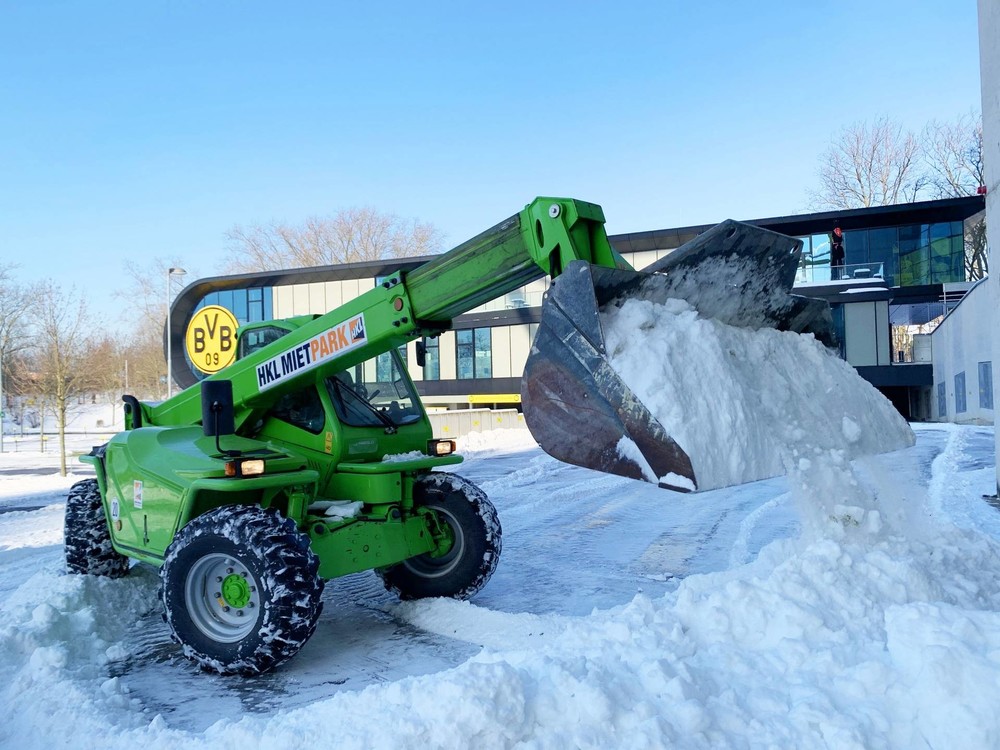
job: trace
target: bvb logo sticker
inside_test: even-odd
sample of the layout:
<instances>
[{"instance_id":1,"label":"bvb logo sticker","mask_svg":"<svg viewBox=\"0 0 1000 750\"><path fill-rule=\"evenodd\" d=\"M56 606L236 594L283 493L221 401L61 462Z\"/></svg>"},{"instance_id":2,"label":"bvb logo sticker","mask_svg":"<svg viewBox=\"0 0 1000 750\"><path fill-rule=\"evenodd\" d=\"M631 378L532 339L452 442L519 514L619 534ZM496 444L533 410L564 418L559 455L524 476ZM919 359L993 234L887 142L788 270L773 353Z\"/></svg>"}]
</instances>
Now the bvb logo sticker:
<instances>
[{"instance_id":1,"label":"bvb logo sticker","mask_svg":"<svg viewBox=\"0 0 1000 750\"><path fill-rule=\"evenodd\" d=\"M236 331L239 325L237 320L229 310L221 306L211 305L198 310L188 325L185 337L185 345L188 356L197 369L208 374L216 373L233 362L236 354Z\"/></svg>"}]
</instances>

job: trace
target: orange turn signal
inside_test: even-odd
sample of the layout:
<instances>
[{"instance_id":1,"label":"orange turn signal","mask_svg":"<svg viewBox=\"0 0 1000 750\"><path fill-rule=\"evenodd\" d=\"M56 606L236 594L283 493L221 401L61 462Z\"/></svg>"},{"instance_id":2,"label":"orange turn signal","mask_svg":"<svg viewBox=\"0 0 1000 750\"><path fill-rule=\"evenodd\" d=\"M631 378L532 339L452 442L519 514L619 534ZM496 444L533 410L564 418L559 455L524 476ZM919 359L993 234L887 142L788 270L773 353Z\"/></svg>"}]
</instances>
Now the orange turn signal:
<instances>
[{"instance_id":1,"label":"orange turn signal","mask_svg":"<svg viewBox=\"0 0 1000 750\"><path fill-rule=\"evenodd\" d=\"M240 477L255 476L263 474L265 469L265 463L263 459L239 459L230 461L225 464L225 475L228 477Z\"/></svg>"}]
</instances>

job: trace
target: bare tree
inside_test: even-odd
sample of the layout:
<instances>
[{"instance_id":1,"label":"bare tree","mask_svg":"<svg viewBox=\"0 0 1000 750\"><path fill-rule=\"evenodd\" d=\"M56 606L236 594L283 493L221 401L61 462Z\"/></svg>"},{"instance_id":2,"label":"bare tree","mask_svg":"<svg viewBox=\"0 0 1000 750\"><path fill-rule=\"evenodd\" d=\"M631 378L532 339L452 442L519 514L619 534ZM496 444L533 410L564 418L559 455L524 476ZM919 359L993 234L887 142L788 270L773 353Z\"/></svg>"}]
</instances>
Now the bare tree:
<instances>
[{"instance_id":1,"label":"bare tree","mask_svg":"<svg viewBox=\"0 0 1000 750\"><path fill-rule=\"evenodd\" d=\"M311 218L301 225L273 222L267 225L236 226L228 232L229 250L227 270L231 272L250 272L337 264L430 254L440 251L442 236L433 225L384 213L370 207L342 209L329 218Z\"/></svg>"},{"instance_id":2,"label":"bare tree","mask_svg":"<svg viewBox=\"0 0 1000 750\"><path fill-rule=\"evenodd\" d=\"M56 418L60 450L60 473L66 476L65 437L68 410L72 399L84 390L88 379L85 358L87 347L88 324L84 299L75 291L67 293L49 282L42 286L33 309L35 342L32 360L34 380L40 400L48 406Z\"/></svg>"},{"instance_id":3,"label":"bare tree","mask_svg":"<svg viewBox=\"0 0 1000 750\"><path fill-rule=\"evenodd\" d=\"M25 349L28 339L26 319L33 297L33 289L17 284L13 275L13 266L0 264L0 383L13 383L13 375L16 356ZM4 411L6 405L0 402L0 412Z\"/></svg>"},{"instance_id":4,"label":"bare tree","mask_svg":"<svg viewBox=\"0 0 1000 750\"><path fill-rule=\"evenodd\" d=\"M858 123L844 129L820 158L820 189L812 194L813 201L819 208L844 209L896 204L914 201L927 184L927 178L921 171L920 144L916 136L883 115L870 124Z\"/></svg>"},{"instance_id":5,"label":"bare tree","mask_svg":"<svg viewBox=\"0 0 1000 750\"><path fill-rule=\"evenodd\" d=\"M923 133L923 149L926 163L930 176L930 184L937 198L958 197L975 195L979 187L985 184L982 118L977 112L971 112L950 123L934 121L928 124Z\"/></svg>"},{"instance_id":6,"label":"bare tree","mask_svg":"<svg viewBox=\"0 0 1000 750\"><path fill-rule=\"evenodd\" d=\"M111 407L110 424L114 424L121 403L120 398L125 391L124 347L121 341L109 335L93 337L88 343L82 358L82 375L81 388L95 395L100 395L103 401Z\"/></svg>"},{"instance_id":7,"label":"bare tree","mask_svg":"<svg viewBox=\"0 0 1000 750\"><path fill-rule=\"evenodd\" d=\"M982 118L978 112L971 112L950 123L931 121L923 132L923 148L931 185L936 198L973 196L985 182ZM988 251L984 213L978 220L967 222L965 241L965 262L967 278L971 280L983 278L987 272Z\"/></svg>"},{"instance_id":8,"label":"bare tree","mask_svg":"<svg viewBox=\"0 0 1000 750\"><path fill-rule=\"evenodd\" d=\"M142 263L127 260L124 266L124 276L128 281L128 289L115 292L116 297L128 303L132 312L128 336L119 342L123 383L129 392L142 398L158 398L163 396L162 380L166 373L166 364L163 347L167 304L165 289L168 268L182 266L179 259L156 258ZM123 381L127 368L127 383Z\"/></svg>"}]
</instances>

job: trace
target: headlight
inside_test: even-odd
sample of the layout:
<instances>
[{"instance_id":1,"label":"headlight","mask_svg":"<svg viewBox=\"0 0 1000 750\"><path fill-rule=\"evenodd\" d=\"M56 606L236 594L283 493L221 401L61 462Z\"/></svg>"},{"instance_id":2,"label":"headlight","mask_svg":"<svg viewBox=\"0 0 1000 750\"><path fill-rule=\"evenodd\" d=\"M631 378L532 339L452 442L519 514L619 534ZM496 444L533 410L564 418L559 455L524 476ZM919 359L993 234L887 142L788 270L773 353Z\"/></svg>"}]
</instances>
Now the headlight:
<instances>
[{"instance_id":1,"label":"headlight","mask_svg":"<svg viewBox=\"0 0 1000 750\"><path fill-rule=\"evenodd\" d=\"M456 444L454 440L448 439L437 439L429 441L427 454L431 456L445 456L454 453L456 449Z\"/></svg>"},{"instance_id":2,"label":"headlight","mask_svg":"<svg viewBox=\"0 0 1000 750\"><path fill-rule=\"evenodd\" d=\"M265 470L265 461L262 459L236 459L225 464L225 475L228 477L240 477L255 476L263 474Z\"/></svg>"}]
</instances>

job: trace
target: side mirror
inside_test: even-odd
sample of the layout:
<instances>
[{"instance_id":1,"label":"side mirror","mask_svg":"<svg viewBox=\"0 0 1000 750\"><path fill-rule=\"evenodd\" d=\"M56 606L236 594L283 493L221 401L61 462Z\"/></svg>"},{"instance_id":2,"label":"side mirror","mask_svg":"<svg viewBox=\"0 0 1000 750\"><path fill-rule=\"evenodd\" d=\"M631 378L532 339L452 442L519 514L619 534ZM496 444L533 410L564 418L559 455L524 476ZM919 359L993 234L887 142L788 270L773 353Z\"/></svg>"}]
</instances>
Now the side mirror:
<instances>
[{"instance_id":1,"label":"side mirror","mask_svg":"<svg viewBox=\"0 0 1000 750\"><path fill-rule=\"evenodd\" d=\"M206 436L213 436L217 438L222 435L232 435L235 431L235 424L232 382L228 380L204 380L201 384L201 398L203 431Z\"/></svg>"},{"instance_id":2,"label":"side mirror","mask_svg":"<svg viewBox=\"0 0 1000 750\"><path fill-rule=\"evenodd\" d=\"M416 362L419 367L423 368L426 364L426 360L427 348L424 341L416 341Z\"/></svg>"}]
</instances>

